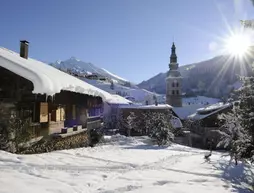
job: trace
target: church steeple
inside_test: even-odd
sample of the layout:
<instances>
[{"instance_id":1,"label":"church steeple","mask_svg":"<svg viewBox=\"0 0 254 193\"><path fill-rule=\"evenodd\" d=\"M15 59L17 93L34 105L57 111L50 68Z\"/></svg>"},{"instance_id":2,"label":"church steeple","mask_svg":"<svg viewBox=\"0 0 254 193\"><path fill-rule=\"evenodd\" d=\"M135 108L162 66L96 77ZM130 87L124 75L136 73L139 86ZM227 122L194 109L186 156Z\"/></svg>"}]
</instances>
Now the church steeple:
<instances>
[{"instance_id":1,"label":"church steeple","mask_svg":"<svg viewBox=\"0 0 254 193\"><path fill-rule=\"evenodd\" d=\"M178 68L177 58L176 51L176 47L174 43L174 41L171 48L170 62L169 65L170 70L177 70Z\"/></svg>"},{"instance_id":2,"label":"church steeple","mask_svg":"<svg viewBox=\"0 0 254 193\"><path fill-rule=\"evenodd\" d=\"M182 105L182 77L180 72L178 68L177 57L176 52L176 48L174 42L173 43L171 49L171 51L169 67L170 68L167 75L166 82L166 103L174 107L181 107Z\"/></svg>"},{"instance_id":3,"label":"church steeple","mask_svg":"<svg viewBox=\"0 0 254 193\"><path fill-rule=\"evenodd\" d=\"M176 50L175 52L176 48L174 42L173 43L171 49L170 63L177 63L177 59Z\"/></svg>"}]
</instances>

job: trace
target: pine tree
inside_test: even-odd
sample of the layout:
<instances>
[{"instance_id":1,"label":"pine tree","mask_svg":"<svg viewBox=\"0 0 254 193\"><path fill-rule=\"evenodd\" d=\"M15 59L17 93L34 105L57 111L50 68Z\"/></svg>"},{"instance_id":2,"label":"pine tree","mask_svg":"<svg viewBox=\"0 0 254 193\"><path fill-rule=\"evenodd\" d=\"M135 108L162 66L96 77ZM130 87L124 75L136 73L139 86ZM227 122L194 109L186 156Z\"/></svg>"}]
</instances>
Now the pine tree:
<instances>
[{"instance_id":1,"label":"pine tree","mask_svg":"<svg viewBox=\"0 0 254 193\"><path fill-rule=\"evenodd\" d=\"M170 144L173 140L174 139L173 128L170 122L171 116L172 116L170 112L161 113L159 112L150 112L145 114L145 129L148 130L148 133L151 138L154 139L159 146L166 145Z\"/></svg>"},{"instance_id":2,"label":"pine tree","mask_svg":"<svg viewBox=\"0 0 254 193\"><path fill-rule=\"evenodd\" d=\"M238 97L238 101L234 105L232 112L219 116L219 119L223 121L222 127L222 133L223 135L222 140L218 145L225 143L225 145L229 147L230 152L232 156L234 156L236 160L239 159L249 159L252 161L254 161L254 120L254 77L242 77L241 80L243 84L242 88L236 93Z\"/></svg>"},{"instance_id":3,"label":"pine tree","mask_svg":"<svg viewBox=\"0 0 254 193\"><path fill-rule=\"evenodd\" d=\"M241 125L241 120L242 118L240 114L239 115L239 110L238 106L235 106L232 111L232 112L225 114L220 115L219 118L223 123L220 133L222 137L220 142L217 145L217 147L221 147L223 146L229 150L231 158L235 160L235 164L237 165L237 160L245 157L245 154L247 150L246 148L251 144L251 138L248 134L247 130Z\"/></svg>"}]
</instances>

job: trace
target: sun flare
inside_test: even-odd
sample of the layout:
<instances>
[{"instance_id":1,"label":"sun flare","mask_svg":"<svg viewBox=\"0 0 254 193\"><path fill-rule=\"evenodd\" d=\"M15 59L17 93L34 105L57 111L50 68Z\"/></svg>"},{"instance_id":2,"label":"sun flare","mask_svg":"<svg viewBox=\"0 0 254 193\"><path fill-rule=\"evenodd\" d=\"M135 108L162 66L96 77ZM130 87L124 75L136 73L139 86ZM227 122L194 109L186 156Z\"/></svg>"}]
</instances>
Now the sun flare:
<instances>
[{"instance_id":1,"label":"sun flare","mask_svg":"<svg viewBox=\"0 0 254 193\"><path fill-rule=\"evenodd\" d=\"M228 53L234 56L237 56L242 57L247 54L248 50L250 46L250 38L249 40L248 36L237 34L235 34L229 37L225 40L226 48L225 48Z\"/></svg>"}]
</instances>

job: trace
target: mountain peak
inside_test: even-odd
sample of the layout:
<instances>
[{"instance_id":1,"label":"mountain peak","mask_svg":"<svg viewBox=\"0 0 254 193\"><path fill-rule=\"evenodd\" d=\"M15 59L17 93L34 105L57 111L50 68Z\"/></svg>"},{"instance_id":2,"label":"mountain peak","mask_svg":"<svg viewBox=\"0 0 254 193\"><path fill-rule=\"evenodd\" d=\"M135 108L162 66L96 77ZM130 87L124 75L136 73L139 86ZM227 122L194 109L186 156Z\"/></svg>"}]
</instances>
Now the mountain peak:
<instances>
[{"instance_id":1,"label":"mountain peak","mask_svg":"<svg viewBox=\"0 0 254 193\"><path fill-rule=\"evenodd\" d=\"M73 56L69 59L71 60L78 61L81 61L79 59Z\"/></svg>"},{"instance_id":2,"label":"mountain peak","mask_svg":"<svg viewBox=\"0 0 254 193\"><path fill-rule=\"evenodd\" d=\"M106 77L110 79L115 80L119 83L122 84L129 85L129 81L118 76L110 72L103 68L101 68L89 62L84 62L73 56L68 59L64 61L58 60L54 63L51 65L59 69L63 70L67 70L72 71L76 73L80 72L81 73L94 74L98 74L104 77Z\"/></svg>"}]
</instances>

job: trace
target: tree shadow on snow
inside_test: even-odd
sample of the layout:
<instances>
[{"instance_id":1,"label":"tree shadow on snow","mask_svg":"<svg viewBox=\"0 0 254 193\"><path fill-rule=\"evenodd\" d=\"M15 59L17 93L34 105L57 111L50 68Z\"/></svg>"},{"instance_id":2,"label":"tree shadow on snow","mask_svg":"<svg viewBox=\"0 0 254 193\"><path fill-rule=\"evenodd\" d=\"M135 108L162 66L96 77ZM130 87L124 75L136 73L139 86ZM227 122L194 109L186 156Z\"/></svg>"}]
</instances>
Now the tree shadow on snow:
<instances>
[{"instance_id":1,"label":"tree shadow on snow","mask_svg":"<svg viewBox=\"0 0 254 193\"><path fill-rule=\"evenodd\" d=\"M220 160L218 163L213 165L215 168L222 171L222 175L221 177L223 181L227 184L229 184L230 183L237 193L253 193L253 190L250 189L254 181L254 175L249 164L240 162L238 165L235 165L235 163L231 161L230 162L225 160Z\"/></svg>"}]
</instances>

